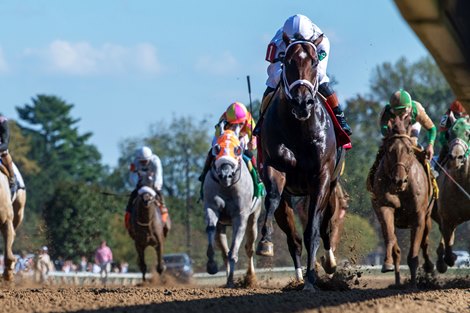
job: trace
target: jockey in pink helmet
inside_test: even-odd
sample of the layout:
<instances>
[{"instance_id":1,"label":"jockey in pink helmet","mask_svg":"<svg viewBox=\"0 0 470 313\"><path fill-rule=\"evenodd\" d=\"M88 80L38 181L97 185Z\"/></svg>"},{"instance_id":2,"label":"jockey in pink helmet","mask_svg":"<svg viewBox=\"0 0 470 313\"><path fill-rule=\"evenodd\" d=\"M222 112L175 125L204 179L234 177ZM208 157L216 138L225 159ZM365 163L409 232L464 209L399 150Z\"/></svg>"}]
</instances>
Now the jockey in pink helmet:
<instances>
[{"instance_id":1,"label":"jockey in pink helmet","mask_svg":"<svg viewBox=\"0 0 470 313\"><path fill-rule=\"evenodd\" d=\"M212 146L216 143L217 139L222 133L222 126L224 130L229 129L238 132L241 145L244 151L243 159L244 159L253 178L255 187L255 195L259 195L264 192L264 188L256 170L256 161L254 155L254 151L257 147L256 141L256 137L251 134L256 125L251 113L247 110L246 106L240 102L235 102L229 105L229 106L219 119L219 121L215 127L215 134L212 141ZM199 178L203 186L204 178L209 170L214 158L211 147L207 156L203 170L203 171ZM202 187L201 189L201 199L202 197Z\"/></svg>"},{"instance_id":2,"label":"jockey in pink helmet","mask_svg":"<svg viewBox=\"0 0 470 313\"><path fill-rule=\"evenodd\" d=\"M323 35L321 43L317 47L319 62L317 69L318 71L318 80L319 86L318 90L327 100L327 102L333 111L340 125L348 135L352 134L351 129L346 120L335 92L329 85L330 80L326 72L330 51L330 44L328 39L318 26L313 23L308 17L300 14L296 14L288 18L269 43L266 55L266 61L271 62L267 68L268 78L266 82L267 88L263 96L261 111L263 113L268 105L271 97L279 84L282 71L282 64L286 46L283 37L287 37L292 41L301 40L314 41Z\"/></svg>"}]
</instances>

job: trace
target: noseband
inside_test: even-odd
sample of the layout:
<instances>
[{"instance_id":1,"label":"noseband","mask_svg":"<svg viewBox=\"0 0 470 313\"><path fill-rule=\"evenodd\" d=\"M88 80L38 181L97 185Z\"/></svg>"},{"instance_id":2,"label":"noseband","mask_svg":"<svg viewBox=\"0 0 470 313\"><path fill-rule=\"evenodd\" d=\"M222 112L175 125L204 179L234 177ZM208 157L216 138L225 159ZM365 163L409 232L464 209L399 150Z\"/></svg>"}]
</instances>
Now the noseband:
<instances>
[{"instance_id":1,"label":"noseband","mask_svg":"<svg viewBox=\"0 0 470 313\"><path fill-rule=\"evenodd\" d=\"M293 96L291 94L292 89L298 85L306 87L312 95L315 95L318 90L318 82L316 78L313 84L310 80L303 79L299 79L295 81L290 84L289 83L286 76L285 63L284 65L285 59L282 64L283 68L281 76L283 83L284 91L286 95L289 100L293 100ZM301 44L305 44L309 45L313 48L315 53L317 53L317 48L312 42L308 41L294 41L288 45L285 51L285 55L287 55L290 48L296 45Z\"/></svg>"}]
</instances>

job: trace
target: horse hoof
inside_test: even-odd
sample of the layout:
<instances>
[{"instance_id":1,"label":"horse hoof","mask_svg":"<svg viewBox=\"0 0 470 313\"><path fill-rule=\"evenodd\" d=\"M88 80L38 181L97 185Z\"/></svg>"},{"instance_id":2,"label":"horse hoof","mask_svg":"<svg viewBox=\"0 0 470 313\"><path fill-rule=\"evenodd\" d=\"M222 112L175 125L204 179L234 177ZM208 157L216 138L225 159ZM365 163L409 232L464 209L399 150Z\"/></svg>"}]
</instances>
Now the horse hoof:
<instances>
[{"instance_id":1,"label":"horse hoof","mask_svg":"<svg viewBox=\"0 0 470 313\"><path fill-rule=\"evenodd\" d=\"M162 266L157 266L157 270L158 274L162 274L166 269L166 266L164 265Z\"/></svg>"},{"instance_id":2,"label":"horse hoof","mask_svg":"<svg viewBox=\"0 0 470 313\"><path fill-rule=\"evenodd\" d=\"M321 265L326 273L329 274L334 274L336 271L336 263L335 265L331 265L331 263L326 261L326 259L323 255L320 259L321 263Z\"/></svg>"},{"instance_id":3,"label":"horse hoof","mask_svg":"<svg viewBox=\"0 0 470 313\"><path fill-rule=\"evenodd\" d=\"M446 263L445 264L444 260L438 260L436 264L436 267L439 273L445 273L447 271L448 267Z\"/></svg>"},{"instance_id":4,"label":"horse hoof","mask_svg":"<svg viewBox=\"0 0 470 313\"><path fill-rule=\"evenodd\" d=\"M447 265L451 267L453 267L455 265L455 261L457 257L456 256L453 252L449 257L448 255L444 256L444 260Z\"/></svg>"},{"instance_id":5,"label":"horse hoof","mask_svg":"<svg viewBox=\"0 0 470 313\"><path fill-rule=\"evenodd\" d=\"M393 272L395 269L393 264L384 263L381 270L382 273L391 272Z\"/></svg>"},{"instance_id":6,"label":"horse hoof","mask_svg":"<svg viewBox=\"0 0 470 313\"><path fill-rule=\"evenodd\" d=\"M423 266L424 271L427 273L433 273L434 269L434 265L433 263L429 261L430 262L425 262Z\"/></svg>"},{"instance_id":7,"label":"horse hoof","mask_svg":"<svg viewBox=\"0 0 470 313\"><path fill-rule=\"evenodd\" d=\"M305 282L303 289L303 291L312 292L317 292L317 287L316 287L311 283L307 281L308 282Z\"/></svg>"},{"instance_id":8,"label":"horse hoof","mask_svg":"<svg viewBox=\"0 0 470 313\"><path fill-rule=\"evenodd\" d=\"M218 273L218 267L216 262L214 261L208 261L207 264L207 269L206 269L208 274L213 275L217 273Z\"/></svg>"},{"instance_id":9,"label":"horse hoof","mask_svg":"<svg viewBox=\"0 0 470 313\"><path fill-rule=\"evenodd\" d=\"M257 255L262 256L266 256L270 257L274 256L273 248L273 244L272 242L264 241L260 241L258 244L256 252Z\"/></svg>"},{"instance_id":10,"label":"horse hoof","mask_svg":"<svg viewBox=\"0 0 470 313\"><path fill-rule=\"evenodd\" d=\"M13 281L14 276L13 273L14 272L9 271L7 273L6 271L3 275L4 280L9 282Z\"/></svg>"}]
</instances>

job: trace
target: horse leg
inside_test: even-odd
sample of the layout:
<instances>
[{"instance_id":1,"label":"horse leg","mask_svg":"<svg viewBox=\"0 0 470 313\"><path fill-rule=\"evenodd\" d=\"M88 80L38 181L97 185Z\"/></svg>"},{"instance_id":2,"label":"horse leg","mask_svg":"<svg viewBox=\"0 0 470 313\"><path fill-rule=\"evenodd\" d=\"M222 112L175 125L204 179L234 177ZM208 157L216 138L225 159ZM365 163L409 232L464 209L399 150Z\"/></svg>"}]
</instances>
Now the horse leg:
<instances>
[{"instance_id":1,"label":"horse leg","mask_svg":"<svg viewBox=\"0 0 470 313\"><path fill-rule=\"evenodd\" d=\"M395 272L395 283L398 287L401 283L400 270L401 254L401 250L398 245L397 241L396 241L393 247L392 251L392 255L394 264Z\"/></svg>"},{"instance_id":2,"label":"horse leg","mask_svg":"<svg viewBox=\"0 0 470 313\"><path fill-rule=\"evenodd\" d=\"M444 248L444 240L442 236L440 242L436 251L437 257L436 266L437 270L441 273L445 273L447 271L448 267L444 260L445 249ZM441 232L442 234L442 230L441 228Z\"/></svg>"},{"instance_id":3,"label":"horse leg","mask_svg":"<svg viewBox=\"0 0 470 313\"><path fill-rule=\"evenodd\" d=\"M24 210L26 199L26 192L24 189L20 189L17 191L17 195L15 200L12 204L14 213L13 225L15 230L17 229L19 225L21 225L22 222L24 217Z\"/></svg>"},{"instance_id":4,"label":"horse leg","mask_svg":"<svg viewBox=\"0 0 470 313\"><path fill-rule=\"evenodd\" d=\"M226 267L226 275L228 276L229 265L228 264L228 256L229 250L227 240L226 230L226 226L222 225L223 224L218 223L216 227L216 233L215 237L216 243L219 248L221 251L222 256L224 263Z\"/></svg>"},{"instance_id":5,"label":"horse leg","mask_svg":"<svg viewBox=\"0 0 470 313\"><path fill-rule=\"evenodd\" d=\"M443 223L442 234L444 241L444 260L447 265L451 267L455 265L456 255L452 252L452 248L454 243L455 235L455 230L456 226L453 224L448 223L447 225Z\"/></svg>"},{"instance_id":6,"label":"horse leg","mask_svg":"<svg viewBox=\"0 0 470 313\"><path fill-rule=\"evenodd\" d=\"M423 234L423 238L421 244L422 254L425 261L423 267L426 273L432 273L434 269L434 265L431 260L429 256L428 250L429 246L429 234L431 230L432 226L432 223L431 216L427 214L426 218L424 230Z\"/></svg>"},{"instance_id":7,"label":"horse leg","mask_svg":"<svg viewBox=\"0 0 470 313\"><path fill-rule=\"evenodd\" d=\"M398 270L399 272L399 267L394 266L394 262L395 258L392 256L395 245L397 245L397 239L395 234L394 219L394 212L393 208L384 206L378 209L377 213L378 219L381 225L385 246L385 257L381 272L383 273L388 272L395 271L396 274ZM396 281L396 285L400 283L399 281Z\"/></svg>"},{"instance_id":8,"label":"horse leg","mask_svg":"<svg viewBox=\"0 0 470 313\"><path fill-rule=\"evenodd\" d=\"M256 254L263 256L274 256L272 239L273 227L272 221L273 219L274 213L278 207L281 199L281 195L286 182L285 173L280 172L269 166L265 166L263 176L265 179L265 185L267 193L265 200L265 204L266 212L264 222L262 228L262 237L257 247Z\"/></svg>"},{"instance_id":9,"label":"horse leg","mask_svg":"<svg viewBox=\"0 0 470 313\"><path fill-rule=\"evenodd\" d=\"M339 242L344 225L344 223L346 212L349 206L348 202L349 196L344 190L342 186L338 183L330 197L330 202L332 206L333 210L333 215L332 219L330 223L330 244L333 252L335 252Z\"/></svg>"},{"instance_id":10,"label":"horse leg","mask_svg":"<svg viewBox=\"0 0 470 313\"><path fill-rule=\"evenodd\" d=\"M275 213L275 217L278 225L285 234L286 234L288 247L290 254L293 260L296 273L296 280L299 282L303 281L302 269L301 262L302 244L302 240L298 234L296 229L295 222L294 212L292 208L288 205L287 201L283 198L278 209Z\"/></svg>"},{"instance_id":11,"label":"horse leg","mask_svg":"<svg viewBox=\"0 0 470 313\"><path fill-rule=\"evenodd\" d=\"M136 242L135 245L136 250L138 255L138 264L142 274L142 279L144 283L146 280L145 276L147 269L146 262L145 264L145 259L144 255L145 247L141 245Z\"/></svg>"},{"instance_id":12,"label":"horse leg","mask_svg":"<svg viewBox=\"0 0 470 313\"><path fill-rule=\"evenodd\" d=\"M316 187L314 192L310 196L308 215L308 221L307 226L304 232L304 240L308 256L307 257L307 271L306 276L307 280L304 286L304 290L309 290L313 291L316 280L317 273L315 268L316 254L320 244L321 232L321 227L324 217L328 199L326 198L330 193L327 189L329 182L326 178L324 181L312 184Z\"/></svg>"},{"instance_id":13,"label":"horse leg","mask_svg":"<svg viewBox=\"0 0 470 313\"><path fill-rule=\"evenodd\" d=\"M206 232L208 239L208 246L206 254L207 254L208 260L206 267L207 273L213 275L218 272L218 267L214 257L215 257L215 251L214 251L216 231L216 227L218 223L219 216L218 212L210 208L206 208Z\"/></svg>"},{"instance_id":14,"label":"horse leg","mask_svg":"<svg viewBox=\"0 0 470 313\"><path fill-rule=\"evenodd\" d=\"M421 244L423 240L423 235L425 227L425 218L424 213L419 213L418 216L417 222L414 228L411 229L411 234L410 238L411 244L410 249L407 260L408 265L410 270L411 280L411 284L412 288L417 288L417 271L419 263L419 251Z\"/></svg>"},{"instance_id":15,"label":"horse leg","mask_svg":"<svg viewBox=\"0 0 470 313\"><path fill-rule=\"evenodd\" d=\"M162 231L158 236L159 237L158 240L157 244L154 247L156 252L157 260L156 270L160 275L164 272L166 268L163 258L163 238L164 236Z\"/></svg>"},{"instance_id":16,"label":"horse leg","mask_svg":"<svg viewBox=\"0 0 470 313\"><path fill-rule=\"evenodd\" d=\"M329 203L326 209L321 225L320 230L320 234L323 241L324 248L326 252L326 255L321 257L321 264L327 274L333 274L336 270L336 266L337 266L335 258L334 253L330 240L331 230L328 231L332 217L332 211L333 209Z\"/></svg>"},{"instance_id":17,"label":"horse leg","mask_svg":"<svg viewBox=\"0 0 470 313\"><path fill-rule=\"evenodd\" d=\"M6 281L10 281L13 280L13 274L15 262L15 258L12 251L12 246L14 241L15 235L15 231L13 225L12 218L7 218L6 222L1 226L1 230L4 240L4 254L5 252L4 261L4 269L3 276Z\"/></svg>"},{"instance_id":18,"label":"horse leg","mask_svg":"<svg viewBox=\"0 0 470 313\"><path fill-rule=\"evenodd\" d=\"M235 266L238 260L238 255L240 246L243 240L243 239L247 225L247 217L239 216L232 219L233 230L232 239L232 244L229 253L228 258L229 270L229 274L227 278L227 287L234 287L234 282L233 278Z\"/></svg>"},{"instance_id":19,"label":"horse leg","mask_svg":"<svg viewBox=\"0 0 470 313\"><path fill-rule=\"evenodd\" d=\"M257 237L258 231L258 226L257 222L261 211L260 203L261 199L256 199L255 206L259 206L250 216L248 220L247 229L247 236L245 246L245 250L248 258L247 271L245 281L247 286L252 287L256 286L256 276L254 264L254 260L253 256L255 251L255 242Z\"/></svg>"}]
</instances>

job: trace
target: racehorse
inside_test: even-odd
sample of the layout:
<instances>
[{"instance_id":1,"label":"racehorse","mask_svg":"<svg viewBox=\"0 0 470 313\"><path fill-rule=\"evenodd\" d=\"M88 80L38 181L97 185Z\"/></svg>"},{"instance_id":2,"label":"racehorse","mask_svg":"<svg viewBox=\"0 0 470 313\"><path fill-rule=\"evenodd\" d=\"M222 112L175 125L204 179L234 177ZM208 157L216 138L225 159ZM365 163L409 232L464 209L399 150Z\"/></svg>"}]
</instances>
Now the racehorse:
<instances>
[{"instance_id":1,"label":"racehorse","mask_svg":"<svg viewBox=\"0 0 470 313\"><path fill-rule=\"evenodd\" d=\"M147 266L145 262L144 252L147 246L152 246L156 250L157 260L156 270L160 275L165 269L163 258L164 241L165 237L164 229L164 225L159 207L160 207L160 201L154 189L144 184L138 191L138 195L134 203L129 232L134 241L136 250L138 254L138 261L139 267L142 273L142 278L145 283L145 275L147 270Z\"/></svg>"},{"instance_id":2,"label":"racehorse","mask_svg":"<svg viewBox=\"0 0 470 313\"><path fill-rule=\"evenodd\" d=\"M11 197L9 183L8 179L6 175L0 174L0 228L3 236L4 244L4 269L3 276L6 281L10 281L13 279L13 275L15 262L15 258L12 251L12 246L14 241L15 235L15 230L13 222L14 218L14 212Z\"/></svg>"},{"instance_id":3,"label":"racehorse","mask_svg":"<svg viewBox=\"0 0 470 313\"><path fill-rule=\"evenodd\" d=\"M245 248L248 259L248 267L245 279L248 285L255 285L256 277L253 260L256 239L258 230L257 223L261 210L261 201L258 197L254 197L254 188L253 181L247 166L242 158L243 153L237 133L231 130L225 130L218 138L212 150L215 157L210 170L206 175L204 183L204 193L203 197L205 211L206 229L208 240L207 257L208 255L207 271L210 275L218 273L218 267L214 259L214 247L216 242L222 252L222 256L226 265L227 287L234 287L234 269L238 259L239 249L246 231L247 235ZM226 235L226 228L230 224L233 228L231 245L229 250Z\"/></svg>"},{"instance_id":4,"label":"racehorse","mask_svg":"<svg viewBox=\"0 0 470 313\"><path fill-rule=\"evenodd\" d=\"M304 232L304 242L308 254L306 279L304 289L313 291L316 280L315 259L321 238L327 254L323 264L326 271L332 273L336 269L329 225L335 209L330 205L330 199L338 177L334 172L337 159L337 141L329 106L323 103L318 94L317 68L319 61L316 48L324 37L320 36L315 42L303 40L291 42L285 37L286 47L279 91L273 97L269 106L264 113L260 136L263 162L262 178L267 190L265 201L266 213L262 229L262 238L258 245L257 254L267 256L274 256L272 240L273 226L273 216L286 235L290 253L294 263L297 281L303 280L301 265L302 240L297 234L294 222L294 215L290 200L292 196L308 197L309 201L307 223Z\"/></svg>"},{"instance_id":5,"label":"racehorse","mask_svg":"<svg viewBox=\"0 0 470 313\"><path fill-rule=\"evenodd\" d=\"M448 131L449 137L449 151L446 158L444 169L438 177L438 183L440 191L437 208L437 221L439 225L442 236L442 238L437 250L438 259L436 264L439 272L443 273L447 271L447 266L454 266L456 257L451 250L454 243L454 233L457 226L466 221L470 220L470 162L469 158L470 148L470 121L468 117L458 119Z\"/></svg>"},{"instance_id":6,"label":"racehorse","mask_svg":"<svg viewBox=\"0 0 470 313\"><path fill-rule=\"evenodd\" d=\"M415 155L413 142L410 136L410 114L405 117L396 116L389 124L389 133L384 139L385 153L377 170L372 189L372 204L381 225L386 248L386 253L382 272L395 271L395 284L400 285L400 272L399 268L401 255L395 232L395 227L411 229L411 245L407 260L411 275L411 287L417 287L416 276L419 263L418 256L420 246L425 260L424 269L428 274L433 271L434 265L428 256L429 234L432 225L431 214L434 201L432 194L431 182L423 166L418 160Z\"/></svg>"}]
</instances>

